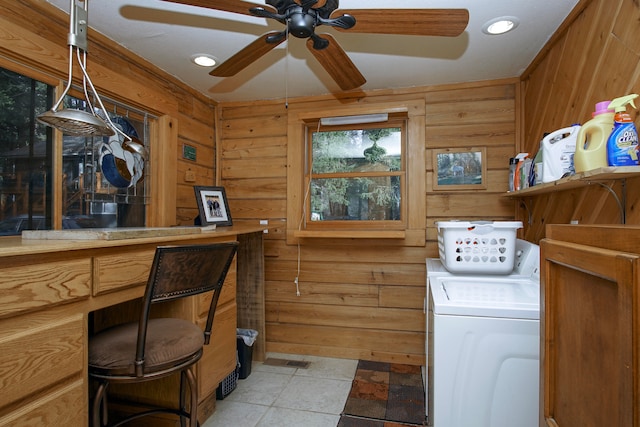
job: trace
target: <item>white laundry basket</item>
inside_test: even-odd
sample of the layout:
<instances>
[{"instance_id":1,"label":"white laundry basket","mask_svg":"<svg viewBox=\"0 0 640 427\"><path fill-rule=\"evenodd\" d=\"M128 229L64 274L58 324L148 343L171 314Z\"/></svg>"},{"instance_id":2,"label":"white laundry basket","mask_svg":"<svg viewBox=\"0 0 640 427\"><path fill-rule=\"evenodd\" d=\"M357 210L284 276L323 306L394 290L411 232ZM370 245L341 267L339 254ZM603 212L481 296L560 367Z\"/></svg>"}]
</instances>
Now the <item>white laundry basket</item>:
<instances>
[{"instance_id":1,"label":"white laundry basket","mask_svg":"<svg viewBox=\"0 0 640 427\"><path fill-rule=\"evenodd\" d=\"M436 223L438 234L438 243L440 259L447 270L453 273L508 274L513 271L515 263L516 230L522 227L522 222L516 221L445 221Z\"/></svg>"}]
</instances>

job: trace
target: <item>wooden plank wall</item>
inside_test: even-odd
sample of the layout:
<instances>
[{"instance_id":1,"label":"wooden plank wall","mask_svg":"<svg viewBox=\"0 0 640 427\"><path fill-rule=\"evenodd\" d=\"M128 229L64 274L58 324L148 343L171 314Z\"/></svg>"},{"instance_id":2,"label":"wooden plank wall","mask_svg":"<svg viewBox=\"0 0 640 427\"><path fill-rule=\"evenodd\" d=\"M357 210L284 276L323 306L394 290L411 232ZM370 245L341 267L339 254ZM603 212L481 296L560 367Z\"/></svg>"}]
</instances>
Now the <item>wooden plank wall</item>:
<instances>
[{"instance_id":1,"label":"wooden plank wall","mask_svg":"<svg viewBox=\"0 0 640 427\"><path fill-rule=\"evenodd\" d=\"M637 0L582 0L561 29L521 77L523 89L522 103L524 151L536 152L543 134L576 123L585 123L590 117L596 103L630 93L640 93L640 7ZM620 223L621 217L616 200L609 190L598 184L593 184L585 188L526 198L519 203L518 216L527 222L531 213L531 224L527 226L526 239L537 242L544 237L544 225L552 223L566 224L574 220L586 224ZM640 200L640 180L635 178L626 180L626 222L631 225L640 223L638 204ZM622 182L612 182L604 183L614 191L619 199L624 202ZM636 127L640 124L634 111Z\"/></svg>"},{"instance_id":2,"label":"wooden plank wall","mask_svg":"<svg viewBox=\"0 0 640 427\"><path fill-rule=\"evenodd\" d=\"M156 164L158 175L163 179L167 176L171 177L168 188L161 189L161 194L177 194L177 200L170 200L160 205L153 199L151 203L152 218L161 218L153 226L169 226L179 224L193 224L193 218L198 214L192 185L213 185L215 181L215 151L214 146L215 124L215 102L98 33L90 29L88 35L88 72L100 95L149 112L158 117L174 133L177 125L177 146L169 148L176 151L168 156L160 138L151 141L151 151L156 150L157 157L167 158L161 166ZM67 36L69 16L50 4L40 0L0 0L0 67L27 74L53 85L58 85L67 78L68 66ZM182 159L182 147L184 143L197 148L197 161ZM196 174L195 182L185 182L185 173L189 168ZM80 77L80 70L75 70L74 77Z\"/></svg>"},{"instance_id":3,"label":"wooden plank wall","mask_svg":"<svg viewBox=\"0 0 640 427\"><path fill-rule=\"evenodd\" d=\"M268 351L424 364L425 328L423 301L425 294L425 258L437 256L435 221L443 219L514 219L514 202L501 196L507 189L508 159L514 154L516 143L516 105L518 81L501 81L419 88L403 91L366 93L366 102L422 97L426 100L426 177L427 247L403 247L384 241L314 239L302 245L287 245L285 237L286 223L287 181L300 179L287 175L287 144L302 144L304 141L289 141L287 135L287 111L283 100L219 104L220 184L225 187L234 220L252 221L265 220L278 227L265 236L266 339ZM447 147L487 147L488 189L480 191L433 191L432 150ZM358 103L357 99L334 100L331 96L289 100L289 106L298 103L320 113L328 105ZM296 296L295 278L300 260L300 296Z\"/></svg>"},{"instance_id":4,"label":"wooden plank wall","mask_svg":"<svg viewBox=\"0 0 640 427\"><path fill-rule=\"evenodd\" d=\"M289 246L285 242L287 178L287 159L287 143L302 143L287 139L287 111L282 100L225 104L216 110L215 103L95 32L89 31L89 71L99 92L128 105L146 108L178 125L174 164L163 173L176 173L175 223L191 224L197 212L192 186L220 184L226 188L234 221L256 221L265 219L278 226L266 236L267 350L424 364L424 316L422 308L425 291L425 257L437 256L434 222L440 219L510 219L513 215L513 202L501 196L506 185L508 161L518 146L519 106L519 81L512 80L417 88L363 94L367 98L380 100L424 96L427 105L425 146L427 247L393 247L384 242L365 245L357 241L328 241L311 245ZM0 1L0 58L3 66L16 64L17 71L33 69L53 77L54 84L65 78L67 65L66 38L69 17L45 2L36 0ZM432 151L444 147L487 147L488 189L480 191L433 191ZM304 102L313 108L329 100L335 103L360 102L355 98L349 100L320 97L289 102ZM182 159L183 143L197 148L197 162ZM301 262L300 297L296 296L293 280L297 273L298 255ZM184 177L189 169L195 172L196 180L188 183Z\"/></svg>"}]
</instances>

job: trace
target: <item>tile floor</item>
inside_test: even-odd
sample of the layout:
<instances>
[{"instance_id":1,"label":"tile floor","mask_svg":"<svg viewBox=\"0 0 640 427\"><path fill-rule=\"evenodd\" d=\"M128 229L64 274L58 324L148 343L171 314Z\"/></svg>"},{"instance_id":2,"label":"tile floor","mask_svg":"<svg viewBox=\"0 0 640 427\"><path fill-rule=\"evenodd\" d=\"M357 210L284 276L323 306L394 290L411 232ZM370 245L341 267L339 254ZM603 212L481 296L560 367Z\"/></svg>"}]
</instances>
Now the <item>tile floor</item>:
<instances>
[{"instance_id":1,"label":"tile floor","mask_svg":"<svg viewBox=\"0 0 640 427\"><path fill-rule=\"evenodd\" d=\"M273 366L254 361L250 375L246 379L238 380L236 389L223 399L216 402L217 407L215 412L201 427L336 427L346 402L358 364L358 360L351 360L298 355L289 355L274 353L267 353L268 358L306 361L311 362L308 368L300 368L285 366Z\"/></svg>"}]
</instances>

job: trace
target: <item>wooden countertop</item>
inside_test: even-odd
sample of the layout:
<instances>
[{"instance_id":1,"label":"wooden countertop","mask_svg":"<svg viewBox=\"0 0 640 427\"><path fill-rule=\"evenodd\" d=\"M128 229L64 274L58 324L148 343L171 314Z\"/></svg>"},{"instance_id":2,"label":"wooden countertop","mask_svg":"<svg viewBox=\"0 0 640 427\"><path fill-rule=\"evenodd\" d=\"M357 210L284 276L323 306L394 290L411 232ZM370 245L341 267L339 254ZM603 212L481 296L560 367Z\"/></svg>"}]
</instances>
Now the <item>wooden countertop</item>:
<instances>
[{"instance_id":1,"label":"wooden countertop","mask_svg":"<svg viewBox=\"0 0 640 427\"><path fill-rule=\"evenodd\" d=\"M217 227L216 230L199 233L179 234L170 234L159 236L112 240L74 240L24 239L20 236L0 237L0 257L40 254L63 251L70 251L125 246L172 241L184 241L199 240L209 238L223 237L258 232L268 229L268 225L248 224L241 224L227 227Z\"/></svg>"}]
</instances>

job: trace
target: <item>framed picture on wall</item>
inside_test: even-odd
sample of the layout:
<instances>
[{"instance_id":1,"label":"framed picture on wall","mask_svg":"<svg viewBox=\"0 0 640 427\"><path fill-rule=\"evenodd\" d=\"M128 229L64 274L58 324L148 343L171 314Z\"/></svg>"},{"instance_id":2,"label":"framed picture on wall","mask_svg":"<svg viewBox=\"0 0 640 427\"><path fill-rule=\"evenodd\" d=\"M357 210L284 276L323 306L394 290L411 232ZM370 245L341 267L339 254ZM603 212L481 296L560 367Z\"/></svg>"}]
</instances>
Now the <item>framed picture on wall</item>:
<instances>
[{"instance_id":1,"label":"framed picture on wall","mask_svg":"<svg viewBox=\"0 0 640 427\"><path fill-rule=\"evenodd\" d=\"M478 148L473 148L454 148L434 150L433 163L434 174L433 185L433 189L442 191L476 189L487 189L486 156L486 147Z\"/></svg>"},{"instance_id":2,"label":"framed picture on wall","mask_svg":"<svg viewBox=\"0 0 640 427\"><path fill-rule=\"evenodd\" d=\"M223 187L205 186L194 186L195 193L198 206L201 225L211 225L228 226L232 225L232 219L230 213L225 191Z\"/></svg>"}]
</instances>

